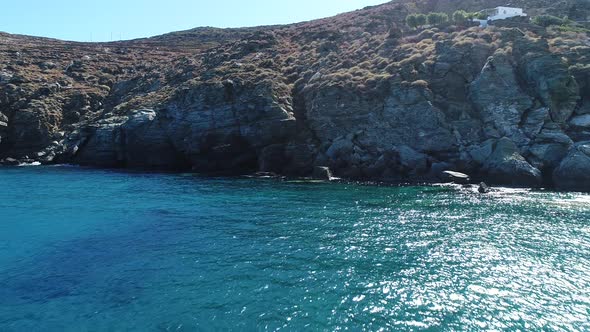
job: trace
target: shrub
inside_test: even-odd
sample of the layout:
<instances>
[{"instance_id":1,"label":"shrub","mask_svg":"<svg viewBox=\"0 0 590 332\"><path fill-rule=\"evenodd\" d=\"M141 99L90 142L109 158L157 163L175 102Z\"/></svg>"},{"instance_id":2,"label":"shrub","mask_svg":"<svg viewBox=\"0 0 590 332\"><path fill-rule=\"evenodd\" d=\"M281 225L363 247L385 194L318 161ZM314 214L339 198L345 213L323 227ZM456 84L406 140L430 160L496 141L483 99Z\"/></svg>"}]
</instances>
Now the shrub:
<instances>
[{"instance_id":1,"label":"shrub","mask_svg":"<svg viewBox=\"0 0 590 332\"><path fill-rule=\"evenodd\" d=\"M416 17L418 25L419 26L421 26L426 25L427 21L427 16L423 14L417 14Z\"/></svg>"},{"instance_id":2,"label":"shrub","mask_svg":"<svg viewBox=\"0 0 590 332\"><path fill-rule=\"evenodd\" d=\"M438 25L442 24L447 23L449 19L447 14L434 12L435 13L429 13L427 16L427 21L429 25Z\"/></svg>"},{"instance_id":3,"label":"shrub","mask_svg":"<svg viewBox=\"0 0 590 332\"><path fill-rule=\"evenodd\" d=\"M406 23L410 28L414 28L414 29L418 27L418 25L417 14L411 14L406 17Z\"/></svg>"},{"instance_id":4,"label":"shrub","mask_svg":"<svg viewBox=\"0 0 590 332\"><path fill-rule=\"evenodd\" d=\"M423 14L411 14L406 17L406 24L410 27L415 29L416 28L425 25L427 22L427 16Z\"/></svg>"},{"instance_id":5,"label":"shrub","mask_svg":"<svg viewBox=\"0 0 590 332\"><path fill-rule=\"evenodd\" d=\"M488 19L488 14L484 12L476 12L478 13L474 13L475 18L477 19L484 20Z\"/></svg>"},{"instance_id":6,"label":"shrub","mask_svg":"<svg viewBox=\"0 0 590 332\"><path fill-rule=\"evenodd\" d=\"M565 32L584 33L590 33L590 30L579 26L569 25L564 25L560 26L557 26L556 29L561 32Z\"/></svg>"},{"instance_id":7,"label":"shrub","mask_svg":"<svg viewBox=\"0 0 590 332\"><path fill-rule=\"evenodd\" d=\"M554 16L550 15L541 15L533 18L532 22L537 25L543 26L544 27L548 27L554 25L561 25L566 24L567 20Z\"/></svg>"},{"instance_id":8,"label":"shrub","mask_svg":"<svg viewBox=\"0 0 590 332\"><path fill-rule=\"evenodd\" d=\"M458 10L454 12L452 16L452 19L455 24L461 25L465 23L468 19L470 14L463 10Z\"/></svg>"}]
</instances>

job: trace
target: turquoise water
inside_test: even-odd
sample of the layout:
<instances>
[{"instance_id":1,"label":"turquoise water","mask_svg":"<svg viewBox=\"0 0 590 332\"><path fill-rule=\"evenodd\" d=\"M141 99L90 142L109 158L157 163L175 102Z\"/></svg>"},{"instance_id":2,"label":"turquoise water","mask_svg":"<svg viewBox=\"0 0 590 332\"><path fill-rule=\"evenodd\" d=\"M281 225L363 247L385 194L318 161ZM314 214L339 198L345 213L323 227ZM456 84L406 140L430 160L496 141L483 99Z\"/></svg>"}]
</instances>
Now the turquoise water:
<instances>
[{"instance_id":1,"label":"turquoise water","mask_svg":"<svg viewBox=\"0 0 590 332\"><path fill-rule=\"evenodd\" d=\"M323 330L477 331L482 330L530 330L565 331L590 330L590 195L506 190L488 196L442 187L389 187L291 182L234 178L207 178L190 175L130 173L61 167L0 168L0 327L0 331L68 331Z\"/></svg>"}]
</instances>

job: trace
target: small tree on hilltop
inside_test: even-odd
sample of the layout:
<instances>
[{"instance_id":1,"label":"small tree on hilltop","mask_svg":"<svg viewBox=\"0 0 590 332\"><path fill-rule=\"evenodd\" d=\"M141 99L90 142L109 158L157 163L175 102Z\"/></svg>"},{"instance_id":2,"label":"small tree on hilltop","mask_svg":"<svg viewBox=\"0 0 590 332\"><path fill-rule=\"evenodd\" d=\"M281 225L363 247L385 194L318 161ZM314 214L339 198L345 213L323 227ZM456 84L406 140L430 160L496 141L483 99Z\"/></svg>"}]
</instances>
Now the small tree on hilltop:
<instances>
[{"instance_id":1,"label":"small tree on hilltop","mask_svg":"<svg viewBox=\"0 0 590 332\"><path fill-rule=\"evenodd\" d=\"M430 25L437 25L438 23L438 17L436 13L429 13L427 16L427 23Z\"/></svg>"},{"instance_id":2,"label":"small tree on hilltop","mask_svg":"<svg viewBox=\"0 0 590 332\"><path fill-rule=\"evenodd\" d=\"M417 22L418 26L423 26L427 24L427 16L424 14L417 14L416 17Z\"/></svg>"},{"instance_id":3,"label":"small tree on hilltop","mask_svg":"<svg viewBox=\"0 0 590 332\"><path fill-rule=\"evenodd\" d=\"M417 16L416 14L411 14L406 17L406 23L410 28L414 28L414 29L418 27L418 23Z\"/></svg>"},{"instance_id":4,"label":"small tree on hilltop","mask_svg":"<svg viewBox=\"0 0 590 332\"><path fill-rule=\"evenodd\" d=\"M438 25L446 23L449 19L447 14L443 13L429 13L427 17L427 21L429 25Z\"/></svg>"},{"instance_id":5,"label":"small tree on hilltop","mask_svg":"<svg viewBox=\"0 0 590 332\"><path fill-rule=\"evenodd\" d=\"M452 18L453 22L458 25L462 25L465 24L469 17L469 13L463 10L458 10L453 13Z\"/></svg>"}]
</instances>

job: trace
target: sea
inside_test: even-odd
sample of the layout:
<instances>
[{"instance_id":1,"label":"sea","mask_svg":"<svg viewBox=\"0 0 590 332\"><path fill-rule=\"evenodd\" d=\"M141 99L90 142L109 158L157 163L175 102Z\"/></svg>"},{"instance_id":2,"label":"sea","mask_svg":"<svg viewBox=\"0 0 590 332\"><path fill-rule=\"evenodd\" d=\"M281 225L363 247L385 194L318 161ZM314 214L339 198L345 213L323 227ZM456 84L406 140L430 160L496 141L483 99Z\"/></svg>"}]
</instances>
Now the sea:
<instances>
[{"instance_id":1,"label":"sea","mask_svg":"<svg viewBox=\"0 0 590 332\"><path fill-rule=\"evenodd\" d=\"M267 179L103 170L68 166L0 167L0 331L500 331L590 331L590 194L503 188L489 194L479 194L473 189L444 185L418 186L393 186L344 182L334 183L281 179Z\"/></svg>"}]
</instances>

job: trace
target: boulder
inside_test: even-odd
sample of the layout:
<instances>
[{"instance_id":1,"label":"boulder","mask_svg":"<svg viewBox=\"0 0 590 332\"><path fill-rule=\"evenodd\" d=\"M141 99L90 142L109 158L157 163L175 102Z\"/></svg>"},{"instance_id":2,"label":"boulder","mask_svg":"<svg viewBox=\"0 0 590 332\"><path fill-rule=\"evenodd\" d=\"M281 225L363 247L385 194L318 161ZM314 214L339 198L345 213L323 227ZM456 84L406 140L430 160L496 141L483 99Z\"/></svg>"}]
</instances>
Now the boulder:
<instances>
[{"instance_id":1,"label":"boulder","mask_svg":"<svg viewBox=\"0 0 590 332\"><path fill-rule=\"evenodd\" d=\"M552 170L556 168L559 164L563 158L567 153L569 146L560 144L552 143L547 143L545 144L536 144L530 147L529 151L531 155L529 159L531 160L531 165L539 169L543 170L547 169Z\"/></svg>"},{"instance_id":2,"label":"boulder","mask_svg":"<svg viewBox=\"0 0 590 332\"><path fill-rule=\"evenodd\" d=\"M557 189L582 191L586 192L590 191L590 142L582 142L573 146L569 151L567 155L553 174L553 181Z\"/></svg>"},{"instance_id":3,"label":"boulder","mask_svg":"<svg viewBox=\"0 0 590 332\"><path fill-rule=\"evenodd\" d=\"M478 190L479 193L484 194L490 193L492 190L485 182L481 182L479 185Z\"/></svg>"},{"instance_id":4,"label":"boulder","mask_svg":"<svg viewBox=\"0 0 590 332\"><path fill-rule=\"evenodd\" d=\"M486 161L484 165L484 170L487 174L490 183L503 185L526 186L537 186L541 184L542 178L540 170L530 165L520 153L516 145L509 138L502 138L496 142L493 153Z\"/></svg>"},{"instance_id":5,"label":"boulder","mask_svg":"<svg viewBox=\"0 0 590 332\"><path fill-rule=\"evenodd\" d=\"M570 148L574 143L571 138L564 133L559 129L543 129L537 136L529 149L531 156L529 159L532 165L541 170L549 169L550 171L554 170L565 156Z\"/></svg>"},{"instance_id":6,"label":"boulder","mask_svg":"<svg viewBox=\"0 0 590 332\"><path fill-rule=\"evenodd\" d=\"M478 164L482 166L485 162L493 152L494 145L495 141L490 139L485 141L478 145L472 146L467 149L470 158Z\"/></svg>"}]
</instances>

